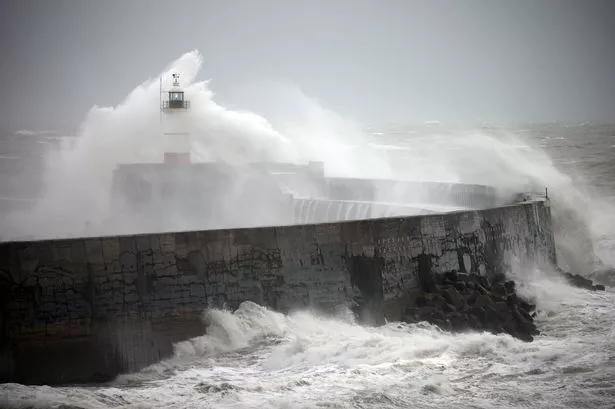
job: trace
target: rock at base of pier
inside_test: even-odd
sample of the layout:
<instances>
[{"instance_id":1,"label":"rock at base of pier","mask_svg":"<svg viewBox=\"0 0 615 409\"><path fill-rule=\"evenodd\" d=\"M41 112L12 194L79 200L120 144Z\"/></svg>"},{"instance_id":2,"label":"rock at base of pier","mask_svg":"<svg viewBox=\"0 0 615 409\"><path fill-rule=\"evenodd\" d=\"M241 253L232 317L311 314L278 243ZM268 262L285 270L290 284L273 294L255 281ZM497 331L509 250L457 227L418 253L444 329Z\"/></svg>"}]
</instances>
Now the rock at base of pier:
<instances>
[{"instance_id":1,"label":"rock at base of pier","mask_svg":"<svg viewBox=\"0 0 615 409\"><path fill-rule=\"evenodd\" d=\"M445 330L456 332L468 330L488 331L496 334L507 333L524 341L531 342L539 332L534 322L535 312L535 306L517 295L514 281L505 281L504 277L492 282L486 277L474 274L452 272L436 275L436 285L428 289L418 288L410 299L412 300L406 308L403 320L408 323L426 321L436 325Z\"/></svg>"},{"instance_id":2,"label":"rock at base of pier","mask_svg":"<svg viewBox=\"0 0 615 409\"><path fill-rule=\"evenodd\" d=\"M594 284L592 280L588 278L584 277L579 274L574 274L563 270L557 267L557 271L564 276L570 285L577 287L586 289L592 291L605 291L606 287L601 284Z\"/></svg>"}]
</instances>

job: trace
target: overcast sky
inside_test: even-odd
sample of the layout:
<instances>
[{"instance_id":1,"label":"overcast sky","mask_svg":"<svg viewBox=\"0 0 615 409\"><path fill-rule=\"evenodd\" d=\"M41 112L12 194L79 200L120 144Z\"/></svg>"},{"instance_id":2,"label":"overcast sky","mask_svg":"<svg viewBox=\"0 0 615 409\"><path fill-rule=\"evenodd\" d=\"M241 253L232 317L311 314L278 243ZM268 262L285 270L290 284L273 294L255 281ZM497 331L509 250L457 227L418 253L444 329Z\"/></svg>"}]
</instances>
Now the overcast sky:
<instances>
[{"instance_id":1,"label":"overcast sky","mask_svg":"<svg viewBox=\"0 0 615 409\"><path fill-rule=\"evenodd\" d=\"M5 94L0 103L0 129L76 129L91 105L116 105L138 84L161 71L167 64L187 51L198 49L205 59L201 79L212 78L211 86L222 103L242 107L241 85L271 79L288 79L333 110L367 124L436 120L461 122L488 121L615 121L615 0L452 0L448 1L376 0L371 1L311 0L217 0L174 1L138 0L1 0L0 5L0 67Z\"/></svg>"}]
</instances>

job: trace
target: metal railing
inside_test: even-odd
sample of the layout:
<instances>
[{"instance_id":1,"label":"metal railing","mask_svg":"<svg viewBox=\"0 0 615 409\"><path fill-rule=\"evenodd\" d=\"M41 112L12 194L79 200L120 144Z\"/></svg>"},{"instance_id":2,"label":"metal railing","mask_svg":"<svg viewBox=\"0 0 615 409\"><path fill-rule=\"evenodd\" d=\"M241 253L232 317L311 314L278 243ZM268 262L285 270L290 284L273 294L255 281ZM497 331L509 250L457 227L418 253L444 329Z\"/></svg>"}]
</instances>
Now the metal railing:
<instances>
[{"instance_id":1,"label":"metal railing","mask_svg":"<svg viewBox=\"0 0 615 409\"><path fill-rule=\"evenodd\" d=\"M190 108L190 101L181 101L167 100L162 102L161 108L164 110L176 110L174 109L181 110L186 110Z\"/></svg>"}]
</instances>

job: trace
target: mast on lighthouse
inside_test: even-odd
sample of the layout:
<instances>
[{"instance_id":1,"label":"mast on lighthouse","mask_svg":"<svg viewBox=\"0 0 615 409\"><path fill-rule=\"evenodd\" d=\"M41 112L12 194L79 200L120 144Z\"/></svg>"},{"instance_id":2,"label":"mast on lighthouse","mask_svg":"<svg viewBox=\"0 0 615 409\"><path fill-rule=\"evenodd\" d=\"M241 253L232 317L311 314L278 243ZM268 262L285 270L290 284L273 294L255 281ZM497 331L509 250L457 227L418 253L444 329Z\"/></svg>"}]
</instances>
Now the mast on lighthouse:
<instances>
[{"instance_id":1,"label":"mast on lighthouse","mask_svg":"<svg viewBox=\"0 0 615 409\"><path fill-rule=\"evenodd\" d=\"M164 136L167 141L167 147L164 153L164 163L174 164L191 163L191 151L190 134L181 130L183 123L186 119L184 114L190 109L190 101L186 100L184 92L180 86L178 73L174 73L172 87L169 91L162 91L162 77L160 80L160 96L161 124Z\"/></svg>"}]
</instances>

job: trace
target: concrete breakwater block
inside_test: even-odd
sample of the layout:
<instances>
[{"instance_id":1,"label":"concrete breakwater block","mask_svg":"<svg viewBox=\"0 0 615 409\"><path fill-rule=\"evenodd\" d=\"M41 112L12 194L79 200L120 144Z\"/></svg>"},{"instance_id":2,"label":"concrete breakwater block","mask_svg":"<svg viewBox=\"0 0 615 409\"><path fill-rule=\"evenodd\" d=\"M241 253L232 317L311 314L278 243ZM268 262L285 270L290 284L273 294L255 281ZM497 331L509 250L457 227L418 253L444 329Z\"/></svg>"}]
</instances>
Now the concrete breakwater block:
<instances>
[{"instance_id":1,"label":"concrete breakwater block","mask_svg":"<svg viewBox=\"0 0 615 409\"><path fill-rule=\"evenodd\" d=\"M454 332L469 330L489 331L495 334L506 333L524 341L531 342L534 335L538 335L539 331L534 323L535 311L535 306L517 295L514 281L505 281L504 275L492 281L486 277L475 274L459 273L454 271L444 274L435 275L435 282L428 286L424 285L414 291L406 308L403 321L410 323L425 321L437 325L442 329Z\"/></svg>"}]
</instances>

